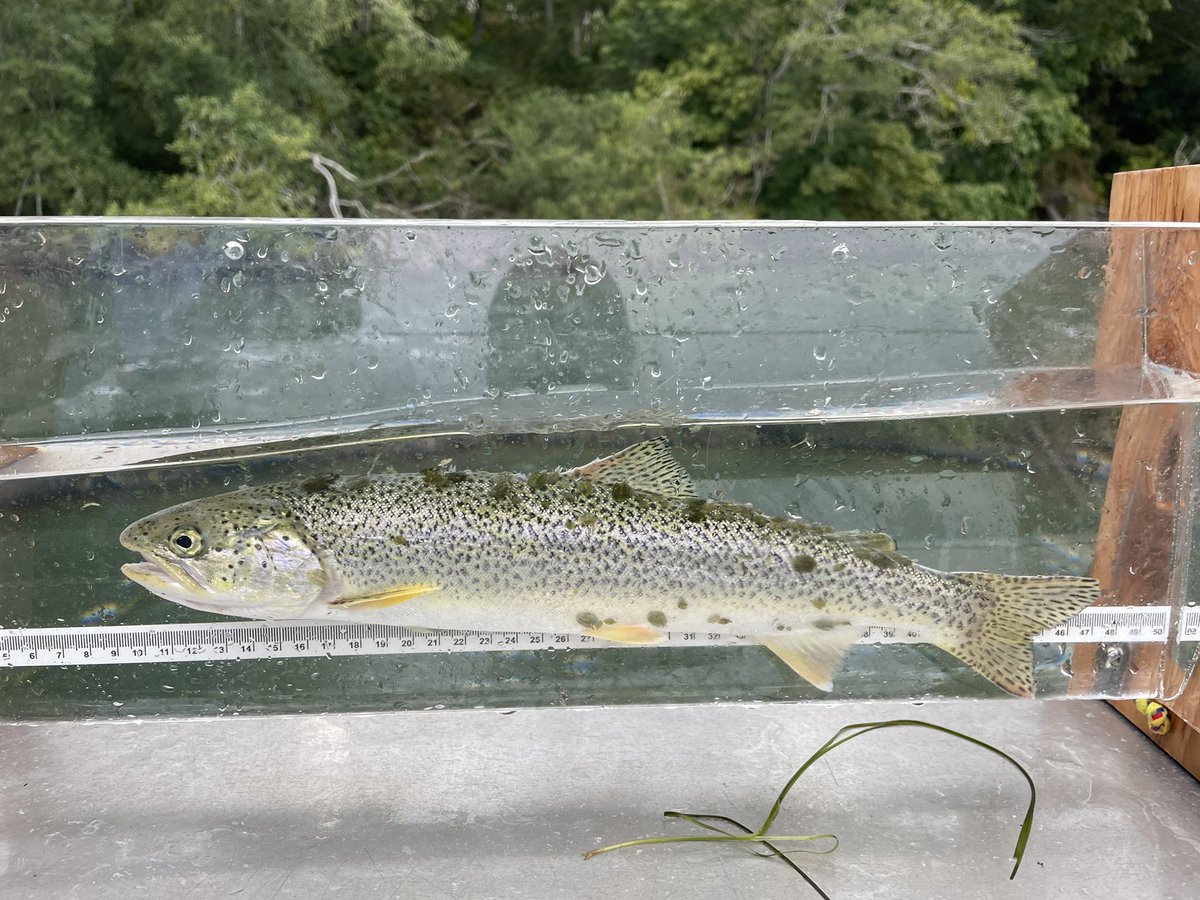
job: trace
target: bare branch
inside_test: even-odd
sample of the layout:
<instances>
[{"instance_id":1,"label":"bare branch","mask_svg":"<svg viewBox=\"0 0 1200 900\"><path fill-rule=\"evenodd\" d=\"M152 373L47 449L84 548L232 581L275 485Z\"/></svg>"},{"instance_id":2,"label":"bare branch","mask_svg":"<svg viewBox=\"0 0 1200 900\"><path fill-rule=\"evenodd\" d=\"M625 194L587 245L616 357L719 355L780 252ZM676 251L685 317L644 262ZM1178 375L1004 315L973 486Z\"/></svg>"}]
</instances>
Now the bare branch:
<instances>
[{"instance_id":1,"label":"bare branch","mask_svg":"<svg viewBox=\"0 0 1200 900\"><path fill-rule=\"evenodd\" d=\"M325 178L329 192L329 205L330 213L333 218L342 218L342 206L349 206L353 208L356 203L364 217L369 217L361 203L357 201L345 203L339 200L337 184L331 169L337 172L351 182L357 181L357 178L340 164L319 154L313 153L311 159L313 169Z\"/></svg>"},{"instance_id":2,"label":"bare branch","mask_svg":"<svg viewBox=\"0 0 1200 900\"><path fill-rule=\"evenodd\" d=\"M427 159L438 154L435 149L426 149L421 151L415 156L389 172L370 178L363 182L366 185L375 185L392 179L406 172L412 175L414 181L420 184L421 178L412 172L412 168Z\"/></svg>"},{"instance_id":3,"label":"bare branch","mask_svg":"<svg viewBox=\"0 0 1200 900\"><path fill-rule=\"evenodd\" d=\"M656 184L660 199L664 218L668 219L672 218L672 210L664 179L661 170L656 175Z\"/></svg>"}]
</instances>

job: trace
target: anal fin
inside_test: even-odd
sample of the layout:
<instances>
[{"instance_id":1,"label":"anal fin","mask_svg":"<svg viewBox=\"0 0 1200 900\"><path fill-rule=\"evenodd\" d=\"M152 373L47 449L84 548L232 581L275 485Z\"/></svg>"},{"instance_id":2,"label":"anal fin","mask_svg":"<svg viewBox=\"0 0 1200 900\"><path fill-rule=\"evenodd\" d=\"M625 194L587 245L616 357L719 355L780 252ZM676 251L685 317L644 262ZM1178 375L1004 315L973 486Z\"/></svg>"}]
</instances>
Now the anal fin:
<instances>
[{"instance_id":1,"label":"anal fin","mask_svg":"<svg viewBox=\"0 0 1200 900\"><path fill-rule=\"evenodd\" d=\"M859 630L846 623L831 628L763 638L761 643L772 652L802 678L826 693L833 690L833 673L841 667L849 648L862 636Z\"/></svg>"},{"instance_id":2,"label":"anal fin","mask_svg":"<svg viewBox=\"0 0 1200 900\"><path fill-rule=\"evenodd\" d=\"M403 585L390 590L362 596L341 599L332 601L331 605L342 609L365 610L382 609L401 604L438 589L436 585L424 584Z\"/></svg>"}]
</instances>

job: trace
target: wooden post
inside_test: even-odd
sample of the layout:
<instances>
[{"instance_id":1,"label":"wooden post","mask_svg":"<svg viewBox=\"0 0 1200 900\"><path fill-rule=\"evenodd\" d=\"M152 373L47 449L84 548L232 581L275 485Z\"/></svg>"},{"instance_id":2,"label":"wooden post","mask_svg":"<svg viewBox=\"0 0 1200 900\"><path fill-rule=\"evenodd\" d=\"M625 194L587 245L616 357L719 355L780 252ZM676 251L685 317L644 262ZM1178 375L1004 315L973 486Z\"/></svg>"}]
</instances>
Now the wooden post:
<instances>
[{"instance_id":1,"label":"wooden post","mask_svg":"<svg viewBox=\"0 0 1200 900\"><path fill-rule=\"evenodd\" d=\"M1168 596L1178 596L1189 564L1190 534L1176 532L1191 507L1193 474L1190 464L1197 439L1197 411L1193 403L1130 407L1122 413L1102 515L1092 573L1100 580L1108 602L1119 605L1155 604ZM1148 232L1117 230L1112 237L1106 293L1095 360L1096 368L1120 368L1149 362L1200 374L1200 231ZM1117 174L1114 178L1110 207L1112 221L1157 222L1200 222L1200 165ZM1170 732L1163 737L1150 732L1146 718L1130 700L1112 704L1194 775L1200 779L1200 679L1195 679L1185 692L1164 704L1173 718ZM1163 660L1158 648L1134 646L1130 663L1134 690L1142 685L1148 698L1158 693L1161 678L1165 697L1177 693L1186 675L1172 659ZM1092 682L1087 667L1078 665L1084 689Z\"/></svg>"}]
</instances>

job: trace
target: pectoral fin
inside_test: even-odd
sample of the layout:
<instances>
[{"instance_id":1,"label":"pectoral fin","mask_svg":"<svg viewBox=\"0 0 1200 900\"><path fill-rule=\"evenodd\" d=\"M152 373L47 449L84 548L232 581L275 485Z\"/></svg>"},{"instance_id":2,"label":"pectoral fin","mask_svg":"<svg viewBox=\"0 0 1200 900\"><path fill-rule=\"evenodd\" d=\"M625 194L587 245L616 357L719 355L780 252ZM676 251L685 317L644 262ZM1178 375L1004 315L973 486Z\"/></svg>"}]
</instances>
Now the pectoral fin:
<instances>
[{"instance_id":1,"label":"pectoral fin","mask_svg":"<svg viewBox=\"0 0 1200 900\"><path fill-rule=\"evenodd\" d=\"M438 589L436 585L425 584L404 585L387 591L356 597L345 598L333 601L331 605L344 609L365 610L383 609L403 603Z\"/></svg>"},{"instance_id":2,"label":"pectoral fin","mask_svg":"<svg viewBox=\"0 0 1200 900\"><path fill-rule=\"evenodd\" d=\"M660 642L663 638L663 634L657 629L646 625L636 624L626 625L615 624L611 625L605 625L592 629L587 629L585 633L602 639L618 643L635 644L650 644Z\"/></svg>"},{"instance_id":3,"label":"pectoral fin","mask_svg":"<svg viewBox=\"0 0 1200 900\"><path fill-rule=\"evenodd\" d=\"M821 690L828 692L833 689L833 674L843 663L848 650L860 637L860 631L847 623L827 629L762 639L762 644L777 656L802 678Z\"/></svg>"}]
</instances>

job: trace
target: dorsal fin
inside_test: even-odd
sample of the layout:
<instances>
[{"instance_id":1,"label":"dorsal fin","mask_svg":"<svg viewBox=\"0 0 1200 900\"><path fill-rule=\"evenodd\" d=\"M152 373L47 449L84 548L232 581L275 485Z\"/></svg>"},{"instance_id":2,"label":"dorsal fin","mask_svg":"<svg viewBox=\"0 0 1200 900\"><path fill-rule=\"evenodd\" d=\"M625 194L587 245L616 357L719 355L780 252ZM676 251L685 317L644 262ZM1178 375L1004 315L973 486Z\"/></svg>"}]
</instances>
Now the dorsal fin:
<instances>
[{"instance_id":1,"label":"dorsal fin","mask_svg":"<svg viewBox=\"0 0 1200 900\"><path fill-rule=\"evenodd\" d=\"M564 476L584 479L601 484L624 483L634 490L676 499L689 499L695 496L692 479L671 454L667 437L659 437L633 445L612 455L563 472Z\"/></svg>"},{"instance_id":2,"label":"dorsal fin","mask_svg":"<svg viewBox=\"0 0 1200 900\"><path fill-rule=\"evenodd\" d=\"M897 543L893 537L885 533L878 533L851 531L832 532L828 537L839 540L854 546L867 548L889 553L895 553L898 549Z\"/></svg>"}]
</instances>

